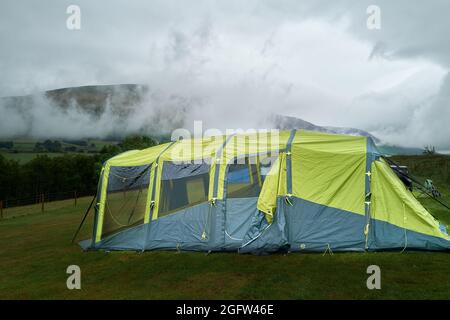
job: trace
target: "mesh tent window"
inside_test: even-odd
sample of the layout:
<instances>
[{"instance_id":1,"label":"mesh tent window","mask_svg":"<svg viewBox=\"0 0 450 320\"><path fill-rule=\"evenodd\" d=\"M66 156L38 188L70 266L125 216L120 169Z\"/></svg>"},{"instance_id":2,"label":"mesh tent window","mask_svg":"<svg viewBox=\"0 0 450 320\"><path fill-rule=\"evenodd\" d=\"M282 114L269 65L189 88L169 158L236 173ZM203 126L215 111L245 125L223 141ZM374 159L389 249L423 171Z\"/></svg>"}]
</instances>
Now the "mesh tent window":
<instances>
[{"instance_id":1,"label":"mesh tent window","mask_svg":"<svg viewBox=\"0 0 450 320\"><path fill-rule=\"evenodd\" d=\"M236 158L228 165L226 177L226 182L227 198L243 198L258 197L261 191L262 185L271 167L277 158L277 155L269 154L262 154L264 155L247 156L239 158Z\"/></svg>"},{"instance_id":2,"label":"mesh tent window","mask_svg":"<svg viewBox=\"0 0 450 320\"><path fill-rule=\"evenodd\" d=\"M266 155L259 157L259 173L263 182L265 181L266 177L269 173L273 165L278 158L278 154L266 154Z\"/></svg>"},{"instance_id":3,"label":"mesh tent window","mask_svg":"<svg viewBox=\"0 0 450 320\"><path fill-rule=\"evenodd\" d=\"M102 237L118 232L126 228L143 223L146 210L146 206L150 176L150 165L144 166L133 166L111 167L109 173L104 213L102 232Z\"/></svg>"},{"instance_id":4,"label":"mesh tent window","mask_svg":"<svg viewBox=\"0 0 450 320\"><path fill-rule=\"evenodd\" d=\"M159 199L158 218L174 212L208 201L208 197L210 173L210 165L205 161L200 164L194 163L187 163L179 164L167 160L163 164L160 193Z\"/></svg>"}]
</instances>

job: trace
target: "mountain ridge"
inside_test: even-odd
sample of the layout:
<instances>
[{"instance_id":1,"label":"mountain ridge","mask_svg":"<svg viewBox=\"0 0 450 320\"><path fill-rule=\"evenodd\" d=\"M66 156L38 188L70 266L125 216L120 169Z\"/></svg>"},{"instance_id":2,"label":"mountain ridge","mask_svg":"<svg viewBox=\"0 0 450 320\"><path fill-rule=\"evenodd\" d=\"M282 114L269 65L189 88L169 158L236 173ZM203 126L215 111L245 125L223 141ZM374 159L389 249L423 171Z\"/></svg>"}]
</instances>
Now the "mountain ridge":
<instances>
[{"instance_id":1,"label":"mountain ridge","mask_svg":"<svg viewBox=\"0 0 450 320\"><path fill-rule=\"evenodd\" d=\"M153 94L147 85L139 84L117 84L109 85L92 85L73 87L61 88L49 90L39 93L20 96L1 97L0 102L6 109L13 110L30 121L27 117L27 112L34 107L39 107L35 100L39 97L43 97L45 101L59 108L64 112L72 110L71 108L75 108L79 112L88 115L93 119L93 123L103 115L107 111L113 113L118 119L122 119L122 122L126 122L127 118L139 104L143 102L145 95L149 94ZM300 118L278 114L273 114L269 116L269 122L273 127L273 129L288 130L293 129L300 129L339 134L344 134L369 137L373 139L375 143L380 144L380 140L369 132L361 129L351 127L321 126ZM385 146L386 151L393 154L419 154L422 149L408 148L404 148L397 146ZM165 121L164 117L170 117L170 113L167 114L156 111L154 117L153 121L144 122L147 126L161 121ZM157 125L155 131L162 131L161 126ZM147 132L142 128L135 133ZM180 125L179 121L178 123L171 123L172 126ZM165 129L171 130L176 129L169 126ZM176 97L170 97L176 100L175 104L179 103ZM176 116L183 118L182 112ZM182 106L181 110L186 112L186 108ZM120 132L115 132L115 136L120 135ZM175 110L174 113L180 113L180 110ZM109 103L110 110L106 110ZM180 102L184 100L179 97Z\"/></svg>"},{"instance_id":2,"label":"mountain ridge","mask_svg":"<svg viewBox=\"0 0 450 320\"><path fill-rule=\"evenodd\" d=\"M364 136L372 138L377 144L381 141L379 139L370 133L364 130L350 127L324 126L317 125L305 120L296 117L288 116L278 114L273 117L273 121L277 129L283 130L292 129L301 129L322 132L327 133L340 134L344 134L358 136Z\"/></svg>"}]
</instances>

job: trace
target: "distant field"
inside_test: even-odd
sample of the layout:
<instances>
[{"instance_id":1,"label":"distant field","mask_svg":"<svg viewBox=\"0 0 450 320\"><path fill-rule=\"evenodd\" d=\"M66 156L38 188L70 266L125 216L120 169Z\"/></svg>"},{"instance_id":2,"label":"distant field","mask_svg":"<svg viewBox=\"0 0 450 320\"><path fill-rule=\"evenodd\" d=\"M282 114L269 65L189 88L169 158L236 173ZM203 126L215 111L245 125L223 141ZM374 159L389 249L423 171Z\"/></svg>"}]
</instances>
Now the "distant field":
<instances>
[{"instance_id":1,"label":"distant field","mask_svg":"<svg viewBox=\"0 0 450 320\"><path fill-rule=\"evenodd\" d=\"M33 151L33 149L37 141L38 140L28 139L19 139L21 140L17 140L13 141L13 149L18 151L19 152L29 152Z\"/></svg>"},{"instance_id":2,"label":"distant field","mask_svg":"<svg viewBox=\"0 0 450 320\"><path fill-rule=\"evenodd\" d=\"M54 157L61 156L65 154L71 154L92 155L100 152L103 147L109 145L118 143L115 141L111 141L92 139L82 140L86 145L77 144L77 141L63 140L58 140L61 144L62 149L61 152L36 152L36 143L43 143L45 140L33 139L29 139L16 139L12 140L13 144L13 147L9 149L5 148L0 148L0 154L6 158L18 161L22 164L26 163L40 155L46 155L50 157ZM65 148L76 148L73 150L69 151Z\"/></svg>"},{"instance_id":3,"label":"distant field","mask_svg":"<svg viewBox=\"0 0 450 320\"><path fill-rule=\"evenodd\" d=\"M64 153L31 153L33 152L27 153L14 153L0 152L0 154L4 156L5 158L17 161L22 164L26 163L35 158L39 155L45 155L51 157L55 157L64 155Z\"/></svg>"}]
</instances>

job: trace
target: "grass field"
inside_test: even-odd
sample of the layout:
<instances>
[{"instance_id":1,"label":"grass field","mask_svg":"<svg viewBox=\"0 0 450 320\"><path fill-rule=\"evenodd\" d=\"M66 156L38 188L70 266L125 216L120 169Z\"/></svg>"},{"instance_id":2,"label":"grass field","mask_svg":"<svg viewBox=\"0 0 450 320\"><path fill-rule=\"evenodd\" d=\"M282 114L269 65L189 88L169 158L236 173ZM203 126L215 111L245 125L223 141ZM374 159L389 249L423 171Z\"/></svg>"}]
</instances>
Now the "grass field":
<instances>
[{"instance_id":1,"label":"grass field","mask_svg":"<svg viewBox=\"0 0 450 320\"><path fill-rule=\"evenodd\" d=\"M76 151L48 152L36 152L35 148L36 142L43 142L43 140L28 138L23 138L21 139L16 139L12 140L13 146L10 150L4 149L0 149L0 155L4 156L5 158L17 161L22 164L26 163L40 155L46 155L50 157L56 157L68 154L93 155L100 152L103 147L117 143L117 141L112 141L93 139L89 139L83 140L87 143L84 147L70 142L61 140L60 142L63 149L67 147L72 147L76 148Z\"/></svg>"},{"instance_id":2,"label":"grass field","mask_svg":"<svg viewBox=\"0 0 450 320\"><path fill-rule=\"evenodd\" d=\"M47 212L39 213L39 207L33 214L0 220L0 299L450 299L450 253L415 252L341 253L332 255L312 254L277 254L265 256L241 255L234 253L213 253L207 256L203 253L151 252L140 253L130 252L82 252L78 246L69 242L89 202L90 198L80 198L75 208L72 200L46 207ZM79 265L82 271L82 290L68 290L66 286L66 268L71 264ZM370 290L366 289L367 267L373 263L381 267L382 290ZM438 216L448 224L450 214L437 208L435 204L427 200L426 204ZM90 221L82 231L80 238L90 238L92 226ZM445 193L450 196L450 189Z\"/></svg>"},{"instance_id":3,"label":"grass field","mask_svg":"<svg viewBox=\"0 0 450 320\"><path fill-rule=\"evenodd\" d=\"M1 155L8 159L17 161L21 164L27 163L28 162L35 158L39 155L45 155L52 158L64 155L64 153L40 153L30 152L16 153L4 152L0 152Z\"/></svg>"}]
</instances>

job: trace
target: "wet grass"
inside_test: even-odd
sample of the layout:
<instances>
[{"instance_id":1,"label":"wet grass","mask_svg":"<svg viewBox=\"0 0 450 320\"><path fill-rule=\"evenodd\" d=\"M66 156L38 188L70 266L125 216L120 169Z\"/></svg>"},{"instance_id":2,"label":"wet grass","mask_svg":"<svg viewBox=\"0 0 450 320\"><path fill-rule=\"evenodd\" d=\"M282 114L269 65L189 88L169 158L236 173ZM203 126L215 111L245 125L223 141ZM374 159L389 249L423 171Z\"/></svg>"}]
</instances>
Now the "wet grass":
<instances>
[{"instance_id":1,"label":"wet grass","mask_svg":"<svg viewBox=\"0 0 450 320\"><path fill-rule=\"evenodd\" d=\"M78 246L69 242L89 202L90 198L80 198L77 206L56 207L47 211L0 221L0 299L7 299L450 299L450 253L414 252L343 253L331 255L313 254L277 254L265 256L241 255L234 253L214 253L207 255L203 253L178 252L82 252ZM66 286L66 268L73 264L80 266L82 271L82 290L68 290ZM381 290L367 290L367 267L373 263L381 267ZM92 227L88 222L79 238L89 238ZM448 218L449 214L442 211L437 214ZM436 205L430 202L427 207Z\"/></svg>"}]
</instances>

